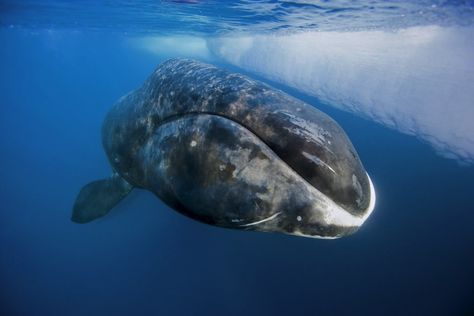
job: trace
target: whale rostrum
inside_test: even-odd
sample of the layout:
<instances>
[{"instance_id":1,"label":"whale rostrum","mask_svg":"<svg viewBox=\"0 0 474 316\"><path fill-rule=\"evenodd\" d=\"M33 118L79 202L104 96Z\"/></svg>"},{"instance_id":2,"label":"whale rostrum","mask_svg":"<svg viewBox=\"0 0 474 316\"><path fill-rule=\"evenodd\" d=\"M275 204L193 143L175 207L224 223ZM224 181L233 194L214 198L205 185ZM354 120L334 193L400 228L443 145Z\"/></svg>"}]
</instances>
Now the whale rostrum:
<instances>
[{"instance_id":1,"label":"whale rostrum","mask_svg":"<svg viewBox=\"0 0 474 316\"><path fill-rule=\"evenodd\" d=\"M191 218L208 224L229 228L283 233L318 238L337 238L354 232L363 224L375 206L375 193L373 185L348 137L335 121L312 106L258 81L201 62L185 59L172 59L161 64L140 88L122 97L106 116L102 129L103 145L114 173L111 177L90 183L81 190L74 206L72 220L81 223L88 222L104 215L135 187L151 191L170 207Z\"/></svg>"}]
</instances>

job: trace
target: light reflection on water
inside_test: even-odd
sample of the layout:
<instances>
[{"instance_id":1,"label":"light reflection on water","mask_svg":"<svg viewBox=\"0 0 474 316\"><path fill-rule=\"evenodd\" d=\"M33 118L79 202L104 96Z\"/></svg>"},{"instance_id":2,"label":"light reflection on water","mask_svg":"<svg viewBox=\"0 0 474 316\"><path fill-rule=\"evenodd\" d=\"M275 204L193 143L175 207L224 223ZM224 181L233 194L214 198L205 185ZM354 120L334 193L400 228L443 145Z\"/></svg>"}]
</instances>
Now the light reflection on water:
<instances>
[{"instance_id":1,"label":"light reflection on water","mask_svg":"<svg viewBox=\"0 0 474 316\"><path fill-rule=\"evenodd\" d=\"M84 30L102 30L138 34L198 34L213 35L231 32L264 33L278 31L288 32L314 30L326 31L331 30L340 30L394 29L435 23L442 26L457 25L471 25L474 20L474 4L470 1L368 1L319 1L315 0L283 1L260 0L226 1L206 0L186 1L114 1L104 2L100 1L28 0L23 1L5 0L0 3L0 24L7 27L40 28Z\"/></svg>"}]
</instances>

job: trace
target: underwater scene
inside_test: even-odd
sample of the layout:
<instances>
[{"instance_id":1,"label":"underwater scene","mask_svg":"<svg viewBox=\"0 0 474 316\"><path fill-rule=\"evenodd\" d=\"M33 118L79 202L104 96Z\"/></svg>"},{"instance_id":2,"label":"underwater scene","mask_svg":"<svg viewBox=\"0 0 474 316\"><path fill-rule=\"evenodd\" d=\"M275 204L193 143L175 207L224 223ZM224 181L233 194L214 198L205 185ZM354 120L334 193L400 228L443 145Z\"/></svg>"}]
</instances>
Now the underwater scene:
<instances>
[{"instance_id":1,"label":"underwater scene","mask_svg":"<svg viewBox=\"0 0 474 316\"><path fill-rule=\"evenodd\" d=\"M0 315L444 315L474 315L474 1L421 0L417 1L242 0L125 1L0 0L0 261Z\"/></svg>"}]
</instances>

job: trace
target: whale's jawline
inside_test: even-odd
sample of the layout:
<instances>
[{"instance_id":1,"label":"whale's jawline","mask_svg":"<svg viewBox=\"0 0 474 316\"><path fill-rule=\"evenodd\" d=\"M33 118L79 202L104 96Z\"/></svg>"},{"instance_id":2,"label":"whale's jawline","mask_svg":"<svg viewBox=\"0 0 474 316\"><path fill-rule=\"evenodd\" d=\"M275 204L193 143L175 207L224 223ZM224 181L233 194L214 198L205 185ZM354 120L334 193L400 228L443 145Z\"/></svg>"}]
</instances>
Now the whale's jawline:
<instances>
[{"instance_id":1,"label":"whale's jawline","mask_svg":"<svg viewBox=\"0 0 474 316\"><path fill-rule=\"evenodd\" d=\"M352 214L326 194L314 186L303 177L293 168L283 160L281 156L270 147L268 143L264 140L250 128L238 121L228 116L208 111L192 111L182 114L171 115L162 120L156 125L155 132L162 126L184 118L193 117L204 115L218 117L228 120L245 129L265 145L280 161L283 164L293 172L308 186L317 191L337 207L343 210L355 219L353 229L354 232L363 224L373 210L375 205L375 191L369 176L371 197L370 198L369 207L363 212L364 216L357 216ZM333 237L328 237L316 235L307 235L295 233L294 234L308 237L329 239L342 237L347 234ZM347 227L351 227L349 224Z\"/></svg>"}]
</instances>

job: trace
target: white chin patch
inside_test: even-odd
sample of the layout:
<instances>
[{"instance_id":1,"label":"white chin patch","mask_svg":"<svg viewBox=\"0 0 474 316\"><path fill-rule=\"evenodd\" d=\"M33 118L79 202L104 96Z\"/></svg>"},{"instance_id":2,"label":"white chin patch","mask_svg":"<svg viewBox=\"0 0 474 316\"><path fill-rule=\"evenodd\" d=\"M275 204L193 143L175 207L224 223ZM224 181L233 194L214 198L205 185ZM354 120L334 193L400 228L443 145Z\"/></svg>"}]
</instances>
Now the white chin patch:
<instances>
[{"instance_id":1,"label":"white chin patch","mask_svg":"<svg viewBox=\"0 0 474 316\"><path fill-rule=\"evenodd\" d=\"M369 179L370 191L370 200L368 208L363 217L364 219L364 221L368 218L373 211L375 207L376 199L376 193L373 184L369 175L367 173L368 181Z\"/></svg>"},{"instance_id":2,"label":"white chin patch","mask_svg":"<svg viewBox=\"0 0 474 316\"><path fill-rule=\"evenodd\" d=\"M369 179L370 197L369 206L363 214L362 216L356 216L351 214L342 208L331 200L328 208L323 211L325 214L325 225L332 225L342 227L360 227L372 213L375 207L376 200L376 196L375 189L370 177L367 173L368 181ZM295 231L289 234L294 235L313 238L324 239L335 239L344 236L344 234L337 236L326 236L308 235L304 234L299 231Z\"/></svg>"}]
</instances>

